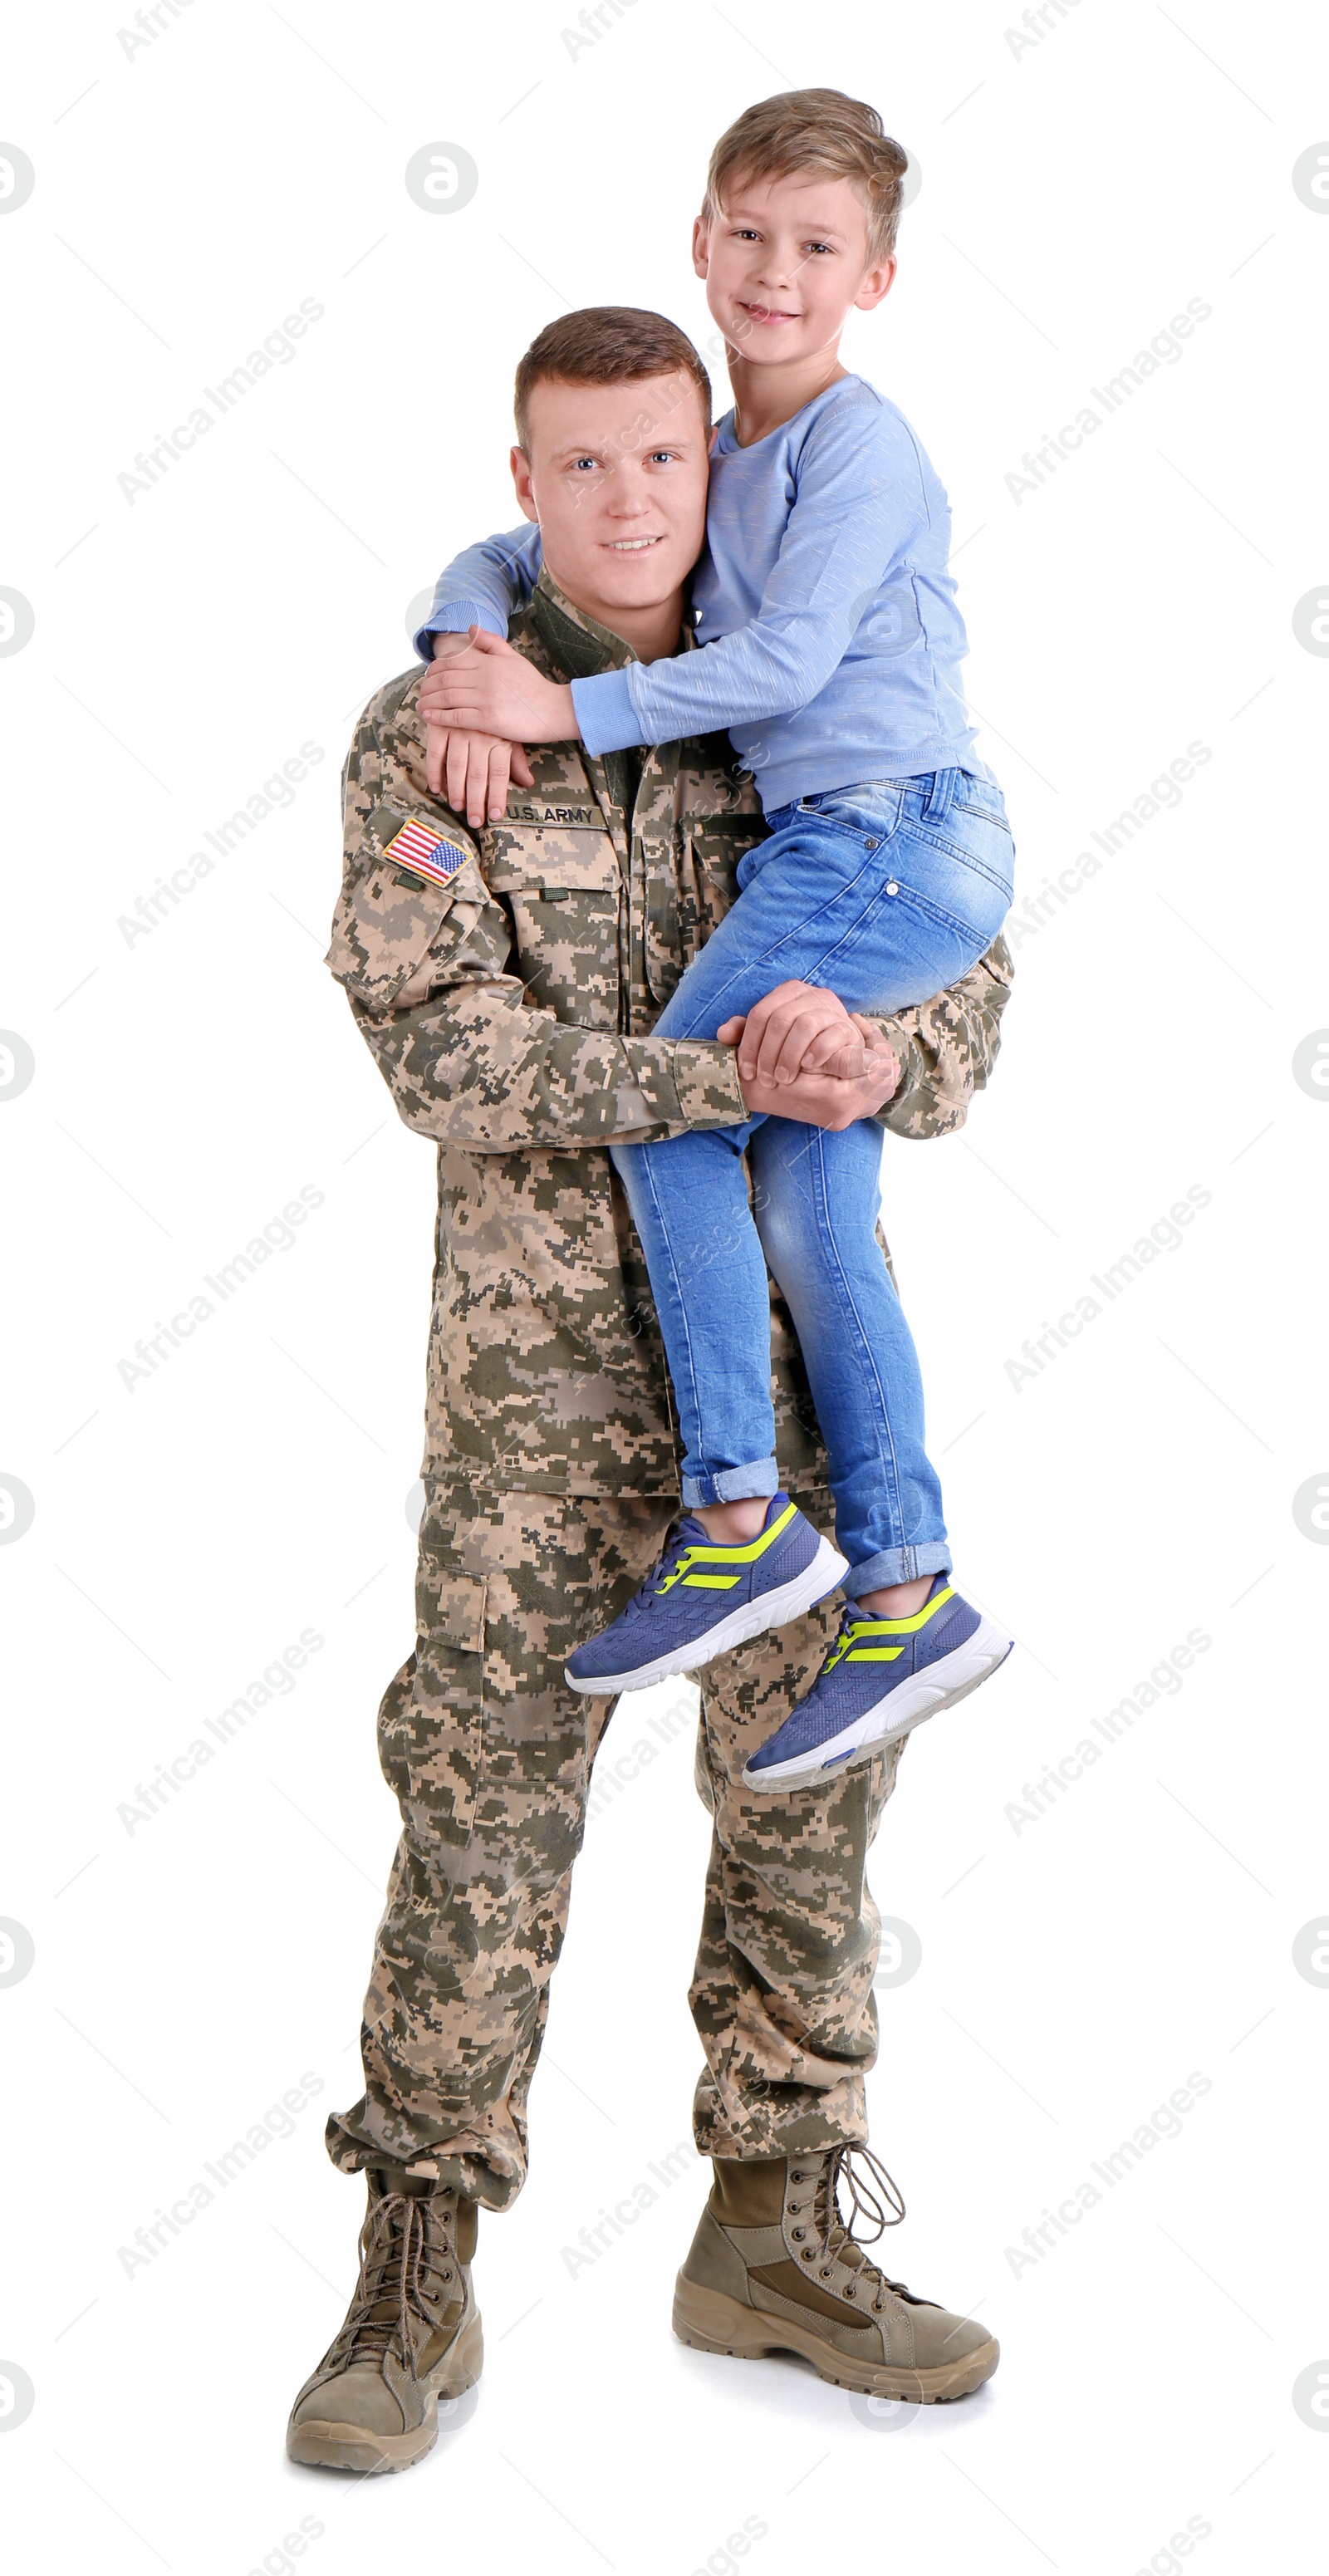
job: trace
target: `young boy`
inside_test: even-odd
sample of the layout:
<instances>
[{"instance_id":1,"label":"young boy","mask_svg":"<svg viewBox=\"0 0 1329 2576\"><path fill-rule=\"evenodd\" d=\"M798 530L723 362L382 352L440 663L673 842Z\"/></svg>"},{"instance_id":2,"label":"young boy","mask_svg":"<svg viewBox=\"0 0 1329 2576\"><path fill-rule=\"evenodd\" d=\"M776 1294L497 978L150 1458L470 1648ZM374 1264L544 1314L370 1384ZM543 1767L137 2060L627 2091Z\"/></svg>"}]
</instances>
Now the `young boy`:
<instances>
[{"instance_id":1,"label":"young boy","mask_svg":"<svg viewBox=\"0 0 1329 2576\"><path fill-rule=\"evenodd\" d=\"M728 728L739 758L757 778L771 835L740 863L740 896L656 1022L658 1035L737 1043L739 1075L791 1080L799 1066L844 1069L855 1042L844 1013L886 1014L922 1000L968 971L994 937L1011 901L1013 848L999 788L975 754L956 669L966 647L947 564L950 516L943 490L903 417L837 357L847 312L876 308L891 286L905 156L869 106L819 89L769 100L746 112L715 147L693 257L726 345L736 407L714 435L706 546L693 586L699 650L555 685L488 631L527 597L540 568L538 532L473 548L441 576L430 626L472 641L437 657L420 688L434 765L480 820L493 743L580 740L597 755ZM681 1420L685 1514L663 1558L619 1620L570 1659L572 1686L606 1694L679 1672L803 1611L845 1577L846 1619L813 1690L747 1765L747 1785L771 1791L828 1780L975 1688L1010 1652L1010 1638L953 1590L938 1479L925 1453L918 1360L876 1241L881 1134L869 1121L835 1132L770 1117L614 1150L647 1260ZM766 1265L791 1306L830 1462L840 1556L776 1489ZM748 1014L787 981L798 997L765 1019L759 1051L744 1043ZM569 471L603 472L604 458L570 458Z\"/></svg>"}]
</instances>

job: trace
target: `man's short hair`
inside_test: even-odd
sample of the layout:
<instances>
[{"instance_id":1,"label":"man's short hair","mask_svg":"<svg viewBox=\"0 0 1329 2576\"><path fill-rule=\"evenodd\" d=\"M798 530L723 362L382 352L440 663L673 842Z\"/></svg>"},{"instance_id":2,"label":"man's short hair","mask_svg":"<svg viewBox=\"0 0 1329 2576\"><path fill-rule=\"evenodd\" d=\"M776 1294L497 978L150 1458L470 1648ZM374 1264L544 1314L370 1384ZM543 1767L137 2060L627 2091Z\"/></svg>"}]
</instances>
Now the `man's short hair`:
<instances>
[{"instance_id":1,"label":"man's short hair","mask_svg":"<svg viewBox=\"0 0 1329 2576\"><path fill-rule=\"evenodd\" d=\"M762 179L800 175L825 175L848 179L867 217L869 264L885 259L894 248L908 157L902 146L885 132L881 117L872 106L830 88L810 88L770 97L745 111L720 138L710 159L702 214L707 222L719 217L736 178Z\"/></svg>"},{"instance_id":2,"label":"man's short hair","mask_svg":"<svg viewBox=\"0 0 1329 2576\"><path fill-rule=\"evenodd\" d=\"M710 429L712 405L712 386L703 360L686 333L662 315L648 309L609 306L582 309L559 318L540 332L522 357L516 371L514 408L518 445L529 452L529 399L534 386L548 380L590 385L637 382L649 378L685 372L697 386L704 426Z\"/></svg>"}]
</instances>

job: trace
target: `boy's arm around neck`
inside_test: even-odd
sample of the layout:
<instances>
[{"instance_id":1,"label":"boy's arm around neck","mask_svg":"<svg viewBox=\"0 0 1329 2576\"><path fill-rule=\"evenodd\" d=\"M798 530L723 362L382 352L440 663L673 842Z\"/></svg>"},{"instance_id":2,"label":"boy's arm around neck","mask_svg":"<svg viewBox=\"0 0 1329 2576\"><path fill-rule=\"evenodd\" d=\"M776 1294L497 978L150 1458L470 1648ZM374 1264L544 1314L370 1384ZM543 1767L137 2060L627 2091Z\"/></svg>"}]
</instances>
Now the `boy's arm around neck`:
<instances>
[{"instance_id":1,"label":"boy's arm around neck","mask_svg":"<svg viewBox=\"0 0 1329 2576\"><path fill-rule=\"evenodd\" d=\"M525 523L518 529L492 536L462 550L444 569L437 580L429 616L414 638L414 647L422 662L434 657L436 637L447 633L463 636L473 623L505 639L510 619L529 603L543 562L539 527Z\"/></svg>"}]
</instances>

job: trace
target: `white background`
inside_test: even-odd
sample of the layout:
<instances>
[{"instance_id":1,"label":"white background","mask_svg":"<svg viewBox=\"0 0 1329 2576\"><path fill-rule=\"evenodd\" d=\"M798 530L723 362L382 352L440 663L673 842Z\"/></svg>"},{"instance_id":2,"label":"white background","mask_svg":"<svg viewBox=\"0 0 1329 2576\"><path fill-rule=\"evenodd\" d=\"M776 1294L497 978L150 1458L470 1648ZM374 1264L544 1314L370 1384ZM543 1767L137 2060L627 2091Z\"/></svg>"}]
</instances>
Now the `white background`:
<instances>
[{"instance_id":1,"label":"white background","mask_svg":"<svg viewBox=\"0 0 1329 2576\"><path fill-rule=\"evenodd\" d=\"M34 1496L33 1525L0 1551L9 1665L0 1912L31 1933L36 1963L0 1993L8 2072L0 2356L32 2381L36 2405L0 2446L17 2567L285 2575L294 2531L320 2576L382 2563L771 2575L823 2564L1167 2575L1179 2531L1206 2574L1306 2561L1326 2417L1297 2415L1292 2383L1329 2351L1322 2236L1325 1990L1293 1967L1293 1938L1325 1903L1324 1554L1293 1520L1293 1494L1328 1469L1319 1206L1327 1095L1293 1080L1293 1049L1327 1023L1318 784L1329 663L1296 640L1293 609L1327 579L1322 392L1309 369L1329 228L1291 173L1329 124L1311 9L1082 0L1017 52L1000 9L638 1L572 54L558 9L198 0L127 54L110 8L76 4L11 21L3 122L37 184L1 222L7 353L4 584L32 603L33 639L0 663L12 796L1 1017L36 1065L0 1095L8 1229L4 1477ZM627 1768L589 1832L533 2106L534 2172L514 2212L482 2224L477 2276L490 2350L477 2404L410 2476L358 2483L289 2468L283 2421L350 2294L361 2196L323 2157L322 2118L358 2092L357 2015L397 1819L373 1751L376 1701L408 1646L433 1197L432 1155L399 1124L321 959L338 875L337 770L358 706L409 659L407 608L459 541L509 523L510 373L528 338L565 305L632 301L710 332L686 247L710 141L753 97L817 81L872 98L922 169L894 293L845 350L913 419L951 493L972 697L1014 820L1023 901L1197 741L1211 752L1182 795L1022 939L999 1071L960 1138L886 1148L886 1219L919 1343L960 1575L1021 1641L1000 1679L911 1746L873 1860L877 1901L920 1936L919 1972L882 1992L872 2134L910 2202L886 2267L999 2332L1001 2371L975 2399L885 2429L794 2362L739 2366L672 2341L669 2298L708 2180L690 2161L628 2236L574 2276L561 2250L687 2136L698 2049L685 2006L706 1841L684 1727L634 1780L642 1707L621 1707L604 1758ZM326 1641L298 1679L144 1825L117 1812L306 1627ZM132 1387L117 1366L306 1184L324 1197L292 1243ZM131 500L116 480L307 297L324 315L207 437ZM132 942L117 924L306 741L323 752L293 800ZM1211 315L1042 486L1017 498L1005 478L1195 297ZM118 2253L306 2073L323 2088L256 2164L136 2270ZM1211 1203L1069 1346L1016 1386L1006 1365L1193 1186ZM1211 2090L1066 2236L1017 2270L1007 2252L1196 2071ZM1095 1766L1024 1823L1007 1811L1194 1628L1212 1643ZM431 140L461 145L480 173L472 202L439 216L410 201L405 162Z\"/></svg>"}]
</instances>

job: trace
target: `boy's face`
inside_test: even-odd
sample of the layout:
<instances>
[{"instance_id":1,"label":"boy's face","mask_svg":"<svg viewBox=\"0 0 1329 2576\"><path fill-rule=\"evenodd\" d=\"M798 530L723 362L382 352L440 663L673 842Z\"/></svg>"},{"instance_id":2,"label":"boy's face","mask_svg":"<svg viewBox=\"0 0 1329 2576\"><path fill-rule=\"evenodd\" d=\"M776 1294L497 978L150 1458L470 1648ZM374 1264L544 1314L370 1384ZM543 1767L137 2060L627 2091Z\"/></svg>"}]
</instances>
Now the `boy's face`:
<instances>
[{"instance_id":1,"label":"boy's face","mask_svg":"<svg viewBox=\"0 0 1329 2576\"><path fill-rule=\"evenodd\" d=\"M696 384L684 373L609 385L582 385L547 379L534 386L528 404L528 448L512 450L512 467L519 505L541 528L543 554L551 575L570 598L613 628L613 611L660 605L682 589L703 545L711 436Z\"/></svg>"},{"instance_id":2,"label":"boy's face","mask_svg":"<svg viewBox=\"0 0 1329 2576\"><path fill-rule=\"evenodd\" d=\"M693 266L706 283L708 308L732 349L752 364L807 359L836 342L850 309L873 309L888 291L897 267L894 254L869 265L866 214L848 180L810 174L757 180L740 172L730 181L728 203L711 221L699 216L694 229Z\"/></svg>"}]
</instances>

